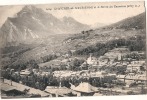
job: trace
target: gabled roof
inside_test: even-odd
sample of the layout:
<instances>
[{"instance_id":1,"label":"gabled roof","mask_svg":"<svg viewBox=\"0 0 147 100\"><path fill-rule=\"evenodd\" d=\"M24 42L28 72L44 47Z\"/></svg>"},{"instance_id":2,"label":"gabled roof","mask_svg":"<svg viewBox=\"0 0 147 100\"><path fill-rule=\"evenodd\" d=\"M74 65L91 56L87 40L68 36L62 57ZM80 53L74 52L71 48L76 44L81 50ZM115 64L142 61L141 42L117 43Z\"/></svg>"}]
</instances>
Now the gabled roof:
<instances>
[{"instance_id":1,"label":"gabled roof","mask_svg":"<svg viewBox=\"0 0 147 100\"><path fill-rule=\"evenodd\" d=\"M98 91L97 87L95 87L86 82L83 82L81 83L76 87L72 89L75 91L87 93L95 92Z\"/></svg>"},{"instance_id":2,"label":"gabled roof","mask_svg":"<svg viewBox=\"0 0 147 100\"><path fill-rule=\"evenodd\" d=\"M47 92L52 94L56 94L63 95L68 94L72 92L72 90L65 87L61 87L53 86L47 86L45 90Z\"/></svg>"},{"instance_id":3,"label":"gabled roof","mask_svg":"<svg viewBox=\"0 0 147 100\"><path fill-rule=\"evenodd\" d=\"M24 84L17 83L13 81L12 80L12 84L13 86L11 87L14 87L18 90L20 91L24 91L25 89L29 89L28 93L26 94L37 94L41 95L41 97L49 96L50 94L45 92L38 89L33 88L28 86L22 85ZM6 83L3 83L8 85L11 86L10 84L10 80L4 79L4 82ZM4 85L2 84L0 84L2 88L2 85L4 90L4 86L6 90L7 87ZM12 88L12 89L13 89L13 88Z\"/></svg>"},{"instance_id":4,"label":"gabled roof","mask_svg":"<svg viewBox=\"0 0 147 100\"><path fill-rule=\"evenodd\" d=\"M17 88L13 86L6 84L2 83L1 86L1 90L6 91L17 90Z\"/></svg>"}]
</instances>

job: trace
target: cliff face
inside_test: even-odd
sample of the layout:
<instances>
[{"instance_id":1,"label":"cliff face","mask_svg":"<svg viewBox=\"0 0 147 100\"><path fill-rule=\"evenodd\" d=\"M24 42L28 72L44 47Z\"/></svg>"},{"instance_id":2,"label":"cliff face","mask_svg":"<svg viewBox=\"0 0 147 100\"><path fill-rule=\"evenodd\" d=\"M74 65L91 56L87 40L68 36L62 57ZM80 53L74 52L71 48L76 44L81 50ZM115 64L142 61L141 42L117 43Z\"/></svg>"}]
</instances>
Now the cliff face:
<instances>
[{"instance_id":1,"label":"cliff face","mask_svg":"<svg viewBox=\"0 0 147 100\"><path fill-rule=\"evenodd\" d=\"M51 14L45 12L41 9L37 8L33 6L25 6L21 11L17 13L15 17L11 18L8 18L4 24L2 26L0 30L1 43L4 43L18 41L24 41L26 40L40 38L55 34L63 34L72 33L76 33L89 28L89 26L84 24L79 23L79 22L72 18L68 17L64 17L62 21Z\"/></svg>"}]
</instances>

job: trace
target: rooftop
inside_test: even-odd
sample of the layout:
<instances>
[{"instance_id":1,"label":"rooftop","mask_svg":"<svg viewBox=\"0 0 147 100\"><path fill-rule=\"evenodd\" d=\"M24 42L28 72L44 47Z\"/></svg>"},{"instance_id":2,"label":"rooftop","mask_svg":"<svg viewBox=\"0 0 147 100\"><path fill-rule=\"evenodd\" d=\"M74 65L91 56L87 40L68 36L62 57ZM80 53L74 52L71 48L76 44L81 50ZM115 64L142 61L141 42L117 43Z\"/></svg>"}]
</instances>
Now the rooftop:
<instances>
[{"instance_id":1,"label":"rooftop","mask_svg":"<svg viewBox=\"0 0 147 100\"><path fill-rule=\"evenodd\" d=\"M53 86L47 86L45 90L47 92L52 94L56 94L63 95L68 94L72 92L72 90L65 87L61 87Z\"/></svg>"},{"instance_id":2,"label":"rooftop","mask_svg":"<svg viewBox=\"0 0 147 100\"><path fill-rule=\"evenodd\" d=\"M86 82L83 82L81 83L76 87L72 89L75 91L87 93L95 92L98 91L97 87L95 87Z\"/></svg>"},{"instance_id":3,"label":"rooftop","mask_svg":"<svg viewBox=\"0 0 147 100\"><path fill-rule=\"evenodd\" d=\"M10 85L5 83L1 83L1 90L6 91L16 90L18 89L14 86L12 86ZM19 89L19 91L20 91L20 90Z\"/></svg>"},{"instance_id":4,"label":"rooftop","mask_svg":"<svg viewBox=\"0 0 147 100\"><path fill-rule=\"evenodd\" d=\"M29 89L28 94L37 94L41 95L41 97L51 96L50 95L50 94L45 92L38 89L32 88L28 86L22 85L24 84L17 83L13 81L12 82L12 87L9 88L12 89L14 88L18 90L23 91L26 89ZM1 84L1 87L3 87L3 89L10 90L5 88L7 88L7 85L4 85L7 84L10 86L11 82L10 80L4 79L4 83L5 84Z\"/></svg>"}]
</instances>

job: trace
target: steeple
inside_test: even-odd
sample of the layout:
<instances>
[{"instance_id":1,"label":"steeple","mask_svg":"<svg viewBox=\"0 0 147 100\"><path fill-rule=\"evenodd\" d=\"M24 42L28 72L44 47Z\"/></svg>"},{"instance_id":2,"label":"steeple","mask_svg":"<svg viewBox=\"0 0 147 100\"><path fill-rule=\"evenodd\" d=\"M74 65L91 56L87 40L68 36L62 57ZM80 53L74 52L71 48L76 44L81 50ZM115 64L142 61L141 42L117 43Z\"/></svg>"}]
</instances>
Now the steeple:
<instances>
[{"instance_id":1,"label":"steeple","mask_svg":"<svg viewBox=\"0 0 147 100\"><path fill-rule=\"evenodd\" d=\"M90 53L90 57L89 57L92 61L92 53Z\"/></svg>"}]
</instances>

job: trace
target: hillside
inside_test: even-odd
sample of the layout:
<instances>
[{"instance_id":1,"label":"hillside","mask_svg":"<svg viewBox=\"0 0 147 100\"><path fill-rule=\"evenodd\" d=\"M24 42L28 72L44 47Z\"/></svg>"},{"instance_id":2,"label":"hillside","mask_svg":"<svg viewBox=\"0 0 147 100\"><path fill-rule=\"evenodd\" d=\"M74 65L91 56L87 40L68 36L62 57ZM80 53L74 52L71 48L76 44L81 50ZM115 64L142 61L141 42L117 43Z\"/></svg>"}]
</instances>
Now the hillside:
<instances>
[{"instance_id":1,"label":"hillside","mask_svg":"<svg viewBox=\"0 0 147 100\"><path fill-rule=\"evenodd\" d=\"M51 35L45 38L37 38L36 40L29 44L19 44L23 46L20 46L16 45L16 46L10 48L6 48L2 49L6 52L3 52L2 57L3 57L1 61L3 67L15 67L26 66L30 61L35 60L38 64L41 63L49 62L51 58L55 60L57 56L59 57L63 55L64 55L70 51L75 51L77 57L78 56L89 56L89 53L93 53L97 56L104 54L107 50L111 49L111 46L115 46L114 43L116 42L125 41L129 43L132 43L128 40L133 39L135 46L130 44L128 45L130 49L135 47L136 48L131 50L144 50L145 42L146 36L145 27L143 23L143 18L145 18L145 13L129 18L125 19L115 24L110 25L109 27L113 27L111 28L105 27L93 30L94 29L86 30L88 31L77 32L77 34L65 34ZM78 23L72 18L64 17L61 21L65 23L65 25L68 25L72 27ZM133 23L137 23L138 28L134 28ZM122 28L113 28L117 26L117 25ZM72 22L74 24L69 24L68 21ZM141 38L140 42L137 38ZM75 28L71 28L72 31ZM5 49L11 49L10 51ZM142 44L140 46L139 42L140 43ZM128 20L130 21L128 24ZM127 46L126 45L122 45L125 46Z\"/></svg>"},{"instance_id":2,"label":"hillside","mask_svg":"<svg viewBox=\"0 0 147 100\"><path fill-rule=\"evenodd\" d=\"M136 16L130 17L120 21L109 26L103 28L117 29L142 29L146 28L146 13L144 12Z\"/></svg>"},{"instance_id":3,"label":"hillside","mask_svg":"<svg viewBox=\"0 0 147 100\"><path fill-rule=\"evenodd\" d=\"M143 13L139 14L139 15L124 19L114 24L100 28L94 29L96 30L90 29L92 30L82 31L82 32L78 34L74 34L63 41L70 46L67 46L73 48L76 50L81 51L86 49L89 50L91 49L88 47L92 47L91 48L98 43L104 43L104 44L110 41L122 39L124 39L128 40L133 37L134 38L139 37L137 36L146 37L145 20L145 13ZM145 41L145 40L146 39L142 40Z\"/></svg>"},{"instance_id":4,"label":"hillside","mask_svg":"<svg viewBox=\"0 0 147 100\"><path fill-rule=\"evenodd\" d=\"M131 36L135 35L133 33L137 33L136 32L139 31L138 33L145 34L146 22L145 23L146 17L145 12L140 14L139 15L127 18L120 21L116 23L106 26L102 27L103 28L98 28L94 30L93 29L81 32L80 34L75 34L70 37L67 39L66 39L67 41L71 39L71 40L78 39L84 39L88 38L92 37L90 38L96 38L93 36L98 36L98 35L102 36L106 36L105 35L110 37L111 39L113 36L120 37L126 37L131 35ZM134 32L131 34L129 34L127 35L126 33L132 32L130 31ZM115 35L119 34L118 35L118 36Z\"/></svg>"}]
</instances>

